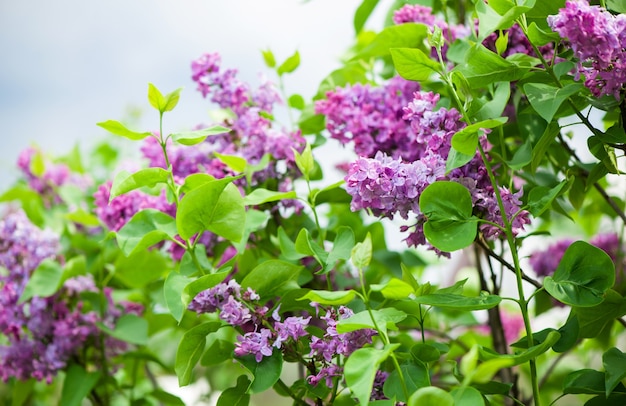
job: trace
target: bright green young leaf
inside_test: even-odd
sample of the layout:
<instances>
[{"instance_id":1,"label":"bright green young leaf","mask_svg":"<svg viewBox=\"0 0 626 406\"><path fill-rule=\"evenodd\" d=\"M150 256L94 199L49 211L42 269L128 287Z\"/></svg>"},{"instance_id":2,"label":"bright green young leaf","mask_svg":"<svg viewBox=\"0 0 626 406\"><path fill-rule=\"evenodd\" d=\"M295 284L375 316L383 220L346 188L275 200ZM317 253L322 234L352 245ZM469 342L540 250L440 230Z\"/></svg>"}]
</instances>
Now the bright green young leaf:
<instances>
[{"instance_id":1,"label":"bright green young leaf","mask_svg":"<svg viewBox=\"0 0 626 406\"><path fill-rule=\"evenodd\" d=\"M481 44L476 44L470 48L466 55L466 61L454 69L461 72L466 78L473 89L483 88L492 83L501 81L508 82L518 80L525 74L526 70L519 67L513 63L506 60L495 53L489 50Z\"/></svg>"},{"instance_id":2,"label":"bright green young leaf","mask_svg":"<svg viewBox=\"0 0 626 406\"><path fill-rule=\"evenodd\" d=\"M300 56L297 50L294 54L289 57L278 67L277 72L278 75L281 76L286 73L290 73L296 70L300 64Z\"/></svg>"},{"instance_id":3,"label":"bright green young leaf","mask_svg":"<svg viewBox=\"0 0 626 406\"><path fill-rule=\"evenodd\" d=\"M253 206L260 205L265 203L289 199L293 199L297 198L295 191L287 192L283 192L273 191L262 188L255 189L249 194L244 197L244 204L247 206Z\"/></svg>"},{"instance_id":4,"label":"bright green young leaf","mask_svg":"<svg viewBox=\"0 0 626 406\"><path fill-rule=\"evenodd\" d=\"M248 394L248 389L250 386L250 381L246 375L242 375L238 377L236 386L227 389L223 391L218 400L216 406L248 406L250 399L250 394Z\"/></svg>"},{"instance_id":5,"label":"bright green young leaf","mask_svg":"<svg viewBox=\"0 0 626 406\"><path fill-rule=\"evenodd\" d=\"M481 42L489 35L497 30L501 30L509 28L514 24L517 17L530 10L534 4L535 0L525 1L522 6L515 3L505 2L498 0L487 3L481 2L476 2L475 7L479 20L479 41Z\"/></svg>"},{"instance_id":6,"label":"bright green young leaf","mask_svg":"<svg viewBox=\"0 0 626 406\"><path fill-rule=\"evenodd\" d=\"M271 217L271 214L267 211L263 211L252 209L247 209L246 215L243 235L240 241L233 244L238 253L242 254L245 252L249 237L253 233L260 230L264 229Z\"/></svg>"},{"instance_id":7,"label":"bright green young leaf","mask_svg":"<svg viewBox=\"0 0 626 406\"><path fill-rule=\"evenodd\" d=\"M88 396L91 391L97 384L102 374L100 371L88 372L80 365L72 363L67 369L59 404L66 406L79 406L83 404L83 400Z\"/></svg>"},{"instance_id":8,"label":"bright green young leaf","mask_svg":"<svg viewBox=\"0 0 626 406\"><path fill-rule=\"evenodd\" d=\"M370 265L372 254L372 242L370 233L368 232L363 242L360 242L355 245L351 252L351 260L355 267L359 269L363 269Z\"/></svg>"},{"instance_id":9,"label":"bright green young leaf","mask_svg":"<svg viewBox=\"0 0 626 406\"><path fill-rule=\"evenodd\" d=\"M249 355L236 358L253 376L252 382L248 390L252 393L260 393L272 387L279 379L282 371L283 361L282 352L279 350L274 350L271 356L264 356L260 362L257 362L254 355Z\"/></svg>"},{"instance_id":10,"label":"bright green young leaf","mask_svg":"<svg viewBox=\"0 0 626 406\"><path fill-rule=\"evenodd\" d=\"M549 188L544 186L537 186L530 191L528 199L529 211L534 217L538 217L549 208L554 200L564 191L564 187L569 183L566 179L553 188Z\"/></svg>"},{"instance_id":11,"label":"bright green young leaf","mask_svg":"<svg viewBox=\"0 0 626 406\"><path fill-rule=\"evenodd\" d=\"M607 290L612 287L615 281L615 266L608 254L601 249L582 241L576 241L567 248L553 276L549 276L544 279L544 286L550 295L561 302L571 306L584 307L591 307L601 303Z\"/></svg>"},{"instance_id":12,"label":"bright green young leaf","mask_svg":"<svg viewBox=\"0 0 626 406\"><path fill-rule=\"evenodd\" d=\"M148 90L148 98L150 103L155 109L161 113L168 111L172 111L178 103L180 97L180 93L182 89L180 88L164 96L162 94L152 83L149 83Z\"/></svg>"},{"instance_id":13,"label":"bright green young leaf","mask_svg":"<svg viewBox=\"0 0 626 406\"><path fill-rule=\"evenodd\" d=\"M428 29L426 25L414 23L406 23L404 24L388 26L375 36L372 42L354 57L353 60L364 59L389 55L391 48L411 48L424 47L424 42L427 37Z\"/></svg>"},{"instance_id":14,"label":"bright green young leaf","mask_svg":"<svg viewBox=\"0 0 626 406\"><path fill-rule=\"evenodd\" d=\"M607 398L626 376L626 355L615 346L604 353L602 357L602 361L605 371L606 380L605 381L605 394Z\"/></svg>"},{"instance_id":15,"label":"bright green young leaf","mask_svg":"<svg viewBox=\"0 0 626 406\"><path fill-rule=\"evenodd\" d=\"M474 156L475 155L478 142L478 132L482 129L493 128L501 126L509 119L505 117L500 117L493 119L489 119L474 123L462 129L453 135L452 142L452 147L463 154Z\"/></svg>"},{"instance_id":16,"label":"bright green young leaf","mask_svg":"<svg viewBox=\"0 0 626 406\"><path fill-rule=\"evenodd\" d=\"M485 402L481 393L476 389L470 386L466 387L456 388L450 392L454 399L454 406L484 406Z\"/></svg>"},{"instance_id":17,"label":"bright green young leaf","mask_svg":"<svg viewBox=\"0 0 626 406\"><path fill-rule=\"evenodd\" d=\"M528 31L528 36L530 40L534 45L539 46L543 46L548 44L552 42L557 42L561 39L558 34L554 32L548 32L538 27L536 23L533 22L529 24Z\"/></svg>"},{"instance_id":18,"label":"bright green young leaf","mask_svg":"<svg viewBox=\"0 0 626 406\"><path fill-rule=\"evenodd\" d=\"M343 226L338 228L336 236L331 250L327 257L324 272L330 272L338 262L342 260L346 261L350 259L352 250L355 245L355 238L354 233L350 227Z\"/></svg>"},{"instance_id":19,"label":"bright green young leaf","mask_svg":"<svg viewBox=\"0 0 626 406\"><path fill-rule=\"evenodd\" d=\"M444 181L437 181L426 188L422 193L419 200L420 210L429 219L424 225L424 233L429 242L435 247L445 252L449 252L464 248L473 242L477 233L477 221L472 215L473 206L470 193L464 186L456 182Z\"/></svg>"},{"instance_id":20,"label":"bright green young leaf","mask_svg":"<svg viewBox=\"0 0 626 406\"><path fill-rule=\"evenodd\" d=\"M537 113L549 123L553 118L558 109L564 101L571 96L577 93L583 88L583 84L579 83L571 83L561 88L546 84L540 83L526 83L523 87L530 103Z\"/></svg>"},{"instance_id":21,"label":"bright green young leaf","mask_svg":"<svg viewBox=\"0 0 626 406\"><path fill-rule=\"evenodd\" d=\"M379 0L363 0L357 9L355 13L353 22L355 33L358 35L362 30L365 24L378 4Z\"/></svg>"},{"instance_id":22,"label":"bright green young leaf","mask_svg":"<svg viewBox=\"0 0 626 406\"><path fill-rule=\"evenodd\" d=\"M375 376L379 366L400 344L387 345L382 349L367 347L358 349L348 357L344 367L344 374L347 386L351 391L353 396L358 399L360 405L367 405L369 401Z\"/></svg>"},{"instance_id":23,"label":"bright green young leaf","mask_svg":"<svg viewBox=\"0 0 626 406\"><path fill-rule=\"evenodd\" d=\"M463 166L469 162L474 158L475 154L464 154L460 152L453 148L451 148L446 162L446 174L448 174L455 169Z\"/></svg>"},{"instance_id":24,"label":"bright green young leaf","mask_svg":"<svg viewBox=\"0 0 626 406\"><path fill-rule=\"evenodd\" d=\"M186 386L191 382L193 369L200 359L205 348L208 335L217 331L221 326L221 322L206 322L190 329L184 334L177 349L175 365L175 370L178 377L179 386Z\"/></svg>"},{"instance_id":25,"label":"bright green young leaf","mask_svg":"<svg viewBox=\"0 0 626 406\"><path fill-rule=\"evenodd\" d=\"M27 186L18 184L0 195L0 202L15 201L15 200L19 201L23 210L31 222L39 227L43 227L44 223L44 203L41 195Z\"/></svg>"},{"instance_id":26,"label":"bright green young leaf","mask_svg":"<svg viewBox=\"0 0 626 406\"><path fill-rule=\"evenodd\" d=\"M532 152L532 157L531 170L534 174L540 165L544 157L550 146L554 141L561 129L557 122L550 122L543 132L539 140L535 145Z\"/></svg>"},{"instance_id":27,"label":"bright green young leaf","mask_svg":"<svg viewBox=\"0 0 626 406\"><path fill-rule=\"evenodd\" d=\"M410 396L407 406L421 406L425 405L448 406L454 406L454 399L452 395L444 390L433 386L427 386L419 389Z\"/></svg>"},{"instance_id":28,"label":"bright green young leaf","mask_svg":"<svg viewBox=\"0 0 626 406\"><path fill-rule=\"evenodd\" d=\"M223 163L236 172L241 173L246 170L248 164L245 158L239 156L233 155L227 155L216 152L213 154Z\"/></svg>"},{"instance_id":29,"label":"bright green young leaf","mask_svg":"<svg viewBox=\"0 0 626 406\"><path fill-rule=\"evenodd\" d=\"M150 131L141 133L132 131L127 128L122 124L120 122L112 120L108 120L108 121L97 123L97 125L106 130L116 135L122 136L129 139L134 140L141 140L151 135Z\"/></svg>"},{"instance_id":30,"label":"bright green young leaf","mask_svg":"<svg viewBox=\"0 0 626 406\"><path fill-rule=\"evenodd\" d=\"M171 216L155 209L145 209L136 213L116 234L118 245L126 257L137 250L145 249L164 240L173 240L177 233L176 222Z\"/></svg>"},{"instance_id":31,"label":"bright green young leaf","mask_svg":"<svg viewBox=\"0 0 626 406\"><path fill-rule=\"evenodd\" d=\"M173 141L180 144L189 146L198 144L204 141L207 137L220 134L226 133L230 131L230 129L219 125L216 125L208 128L192 131L187 132L175 133L170 135Z\"/></svg>"},{"instance_id":32,"label":"bright green young leaf","mask_svg":"<svg viewBox=\"0 0 626 406\"><path fill-rule=\"evenodd\" d=\"M171 314L177 322L180 322L186 309L186 307L182 300L184 289L191 283L192 279L176 272L170 272L163 285L163 292L166 304Z\"/></svg>"},{"instance_id":33,"label":"bright green young leaf","mask_svg":"<svg viewBox=\"0 0 626 406\"><path fill-rule=\"evenodd\" d=\"M425 81L434 73L441 73L441 65L436 62L429 56L425 54L422 50L415 48L391 48L389 51L391 54L395 68L402 77L408 80L415 81Z\"/></svg>"},{"instance_id":34,"label":"bright green young leaf","mask_svg":"<svg viewBox=\"0 0 626 406\"><path fill-rule=\"evenodd\" d=\"M371 291L380 291L385 298L395 300L399 300L407 298L410 295L415 292L415 291L411 285L397 278L391 278L387 283L383 284L375 285L371 285Z\"/></svg>"},{"instance_id":35,"label":"bright green young leaf","mask_svg":"<svg viewBox=\"0 0 626 406\"><path fill-rule=\"evenodd\" d=\"M626 1L622 0L606 0L607 8L616 12L621 13L626 13Z\"/></svg>"},{"instance_id":36,"label":"bright green young leaf","mask_svg":"<svg viewBox=\"0 0 626 406\"><path fill-rule=\"evenodd\" d=\"M307 294L300 298L300 300L307 300L318 303L324 305L331 305L335 306L348 304L350 302L355 298L356 294L355 290L337 291L332 291L310 290Z\"/></svg>"},{"instance_id":37,"label":"bright green young leaf","mask_svg":"<svg viewBox=\"0 0 626 406\"><path fill-rule=\"evenodd\" d=\"M115 177L111 187L109 201L113 200L116 196L122 195L130 191L143 187L153 187L157 184L162 183L166 183L170 175L168 171L159 167L151 167L142 169L132 174L125 171L119 172Z\"/></svg>"},{"instance_id":38,"label":"bright green young leaf","mask_svg":"<svg viewBox=\"0 0 626 406\"><path fill-rule=\"evenodd\" d=\"M406 313L397 309L389 307L378 310L372 310L371 313L366 310L355 314L345 319L338 320L336 327L337 331L340 334L366 328L376 329L386 334L388 328L396 329L396 324L408 317Z\"/></svg>"},{"instance_id":39,"label":"bright green young leaf","mask_svg":"<svg viewBox=\"0 0 626 406\"><path fill-rule=\"evenodd\" d=\"M277 296L282 295L290 290L298 289L297 278L303 267L279 260L269 260L259 264L245 276L241 283L241 288L244 290L249 287L255 290L260 297L265 300Z\"/></svg>"},{"instance_id":40,"label":"bright green young leaf","mask_svg":"<svg viewBox=\"0 0 626 406\"><path fill-rule=\"evenodd\" d=\"M415 392L420 388L425 387L430 385L430 377L427 367L422 363L411 361L407 361L399 365L402 373L407 390L409 394ZM383 392L387 398L394 399L401 402L405 402L408 400L405 395L404 392L398 371L395 368L389 375L383 386Z\"/></svg>"},{"instance_id":41,"label":"bright green young leaf","mask_svg":"<svg viewBox=\"0 0 626 406\"><path fill-rule=\"evenodd\" d=\"M282 257L290 261L296 261L309 255L309 253L300 253L296 248L295 243L291 240L282 227L279 227L277 234L278 240L279 245Z\"/></svg>"},{"instance_id":42,"label":"bright green young leaf","mask_svg":"<svg viewBox=\"0 0 626 406\"><path fill-rule=\"evenodd\" d=\"M498 83L495 87L494 93L491 100L482 105L478 111L474 115L478 121L483 121L495 117L501 117L504 110L510 98L511 87L509 83Z\"/></svg>"},{"instance_id":43,"label":"bright green young leaf","mask_svg":"<svg viewBox=\"0 0 626 406\"><path fill-rule=\"evenodd\" d=\"M309 180L314 170L314 159L312 153L311 147L308 142L301 154L293 148L292 149L294 156L295 161L298 168L305 178L305 179Z\"/></svg>"},{"instance_id":44,"label":"bright green young leaf","mask_svg":"<svg viewBox=\"0 0 626 406\"><path fill-rule=\"evenodd\" d=\"M212 182L217 179L213 176L208 174L202 173L194 173L196 174L191 174L186 177L182 186L180 186L180 193L185 194L199 187Z\"/></svg>"},{"instance_id":45,"label":"bright green young leaf","mask_svg":"<svg viewBox=\"0 0 626 406\"><path fill-rule=\"evenodd\" d=\"M148 323L146 319L133 314L124 314L116 321L114 329L111 329L102 323L97 323L99 328L106 333L115 338L132 344L141 345L146 345L148 341Z\"/></svg>"},{"instance_id":46,"label":"bright green young leaf","mask_svg":"<svg viewBox=\"0 0 626 406\"><path fill-rule=\"evenodd\" d=\"M493 308L501 302L501 297L497 295L490 295L486 294L475 297L470 297L452 294L441 294L437 293L422 296L418 296L413 300L420 304L455 310L466 311L481 310Z\"/></svg>"},{"instance_id":47,"label":"bright green young leaf","mask_svg":"<svg viewBox=\"0 0 626 406\"><path fill-rule=\"evenodd\" d=\"M297 253L305 255L314 257L319 264L323 266L327 263L328 253L320 246L315 242L306 228L302 228L296 239L295 244L295 249Z\"/></svg>"},{"instance_id":48,"label":"bright green young leaf","mask_svg":"<svg viewBox=\"0 0 626 406\"><path fill-rule=\"evenodd\" d=\"M29 169L34 176L39 177L43 176L45 172L45 162L44 157L41 151L38 150L32 155L30 164Z\"/></svg>"},{"instance_id":49,"label":"bright green young leaf","mask_svg":"<svg viewBox=\"0 0 626 406\"><path fill-rule=\"evenodd\" d=\"M42 297L48 297L54 294L59 288L62 282L63 270L61 266L58 262L51 259L44 259L33 273L19 299L18 303L23 303L35 296Z\"/></svg>"},{"instance_id":50,"label":"bright green young leaf","mask_svg":"<svg viewBox=\"0 0 626 406\"><path fill-rule=\"evenodd\" d=\"M301 95L297 94L292 94L288 99L288 105L293 108L301 111L305 109L306 103L304 99Z\"/></svg>"},{"instance_id":51,"label":"bright green young leaf","mask_svg":"<svg viewBox=\"0 0 626 406\"><path fill-rule=\"evenodd\" d=\"M181 200L177 208L176 225L180 236L184 239L190 239L194 234L208 230L229 240L237 242L241 240L244 230L246 213L243 199L237 187L231 184L233 178L225 178L207 183L187 193Z\"/></svg>"},{"instance_id":52,"label":"bright green young leaf","mask_svg":"<svg viewBox=\"0 0 626 406\"><path fill-rule=\"evenodd\" d=\"M143 288L154 282L163 278L169 271L171 266L163 254L157 250L143 249L135 250L130 256L119 255L113 264L115 268L114 278L128 288L139 289Z\"/></svg>"},{"instance_id":53,"label":"bright green young leaf","mask_svg":"<svg viewBox=\"0 0 626 406\"><path fill-rule=\"evenodd\" d=\"M262 55L265 63L268 68L274 68L276 65L276 61L273 52L269 49L265 50L262 50Z\"/></svg>"}]
</instances>

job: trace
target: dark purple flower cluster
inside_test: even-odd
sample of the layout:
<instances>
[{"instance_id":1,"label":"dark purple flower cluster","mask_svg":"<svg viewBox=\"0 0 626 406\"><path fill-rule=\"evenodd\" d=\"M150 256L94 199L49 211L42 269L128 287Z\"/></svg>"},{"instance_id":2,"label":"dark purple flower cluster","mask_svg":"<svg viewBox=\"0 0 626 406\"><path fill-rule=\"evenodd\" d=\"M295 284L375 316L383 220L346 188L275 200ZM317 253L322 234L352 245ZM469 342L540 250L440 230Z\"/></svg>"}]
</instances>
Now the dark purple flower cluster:
<instances>
[{"instance_id":1,"label":"dark purple flower cluster","mask_svg":"<svg viewBox=\"0 0 626 406\"><path fill-rule=\"evenodd\" d=\"M83 189L89 186L91 182L88 177L71 172L70 168L65 164L52 162L45 158L40 150L34 147L28 147L19 154L17 161L17 165L19 169L24 175L29 186L43 197L46 205L57 204L62 201L58 193L58 188L63 185L70 184L77 186Z\"/></svg>"},{"instance_id":2,"label":"dark purple flower cluster","mask_svg":"<svg viewBox=\"0 0 626 406\"><path fill-rule=\"evenodd\" d=\"M411 212L416 218L414 229L406 239L409 245L414 246L427 244L423 232L423 224L426 220L419 210L419 196L427 186L438 180L450 180L458 182L467 187L472 196L475 214L486 220L503 225L502 215L493 189L480 155L476 154L469 163L446 174L446 163L451 147L451 141L454 134L466 126L457 110L442 108L435 110L440 95L429 92L416 92L412 101L404 107L402 119L411 127L412 143L409 156L417 158L411 159L400 157L394 159L383 152L385 146L372 157L360 157L349 166L346 182L346 190L352 197L351 210L369 209L377 216L392 218L397 213L404 219L408 219ZM530 223L528 211L520 211L521 201L521 191L514 193L505 188L500 188L506 216L512 223L515 234L523 230L524 225ZM487 238L497 238L502 235L502 230L496 226L483 223L481 230ZM481 137L481 142L485 151L489 147L485 137ZM403 227L401 231L408 231L410 227ZM340 121L340 116L336 116L336 121Z\"/></svg>"},{"instance_id":3,"label":"dark purple flower cluster","mask_svg":"<svg viewBox=\"0 0 626 406\"><path fill-rule=\"evenodd\" d=\"M378 333L372 329L362 329L346 333L338 333L336 329L337 322L341 319L346 319L354 314L352 310L344 306L340 306L337 311L331 307L321 319L327 325L325 334L321 337L312 336L310 344L311 351L309 356L322 365L317 374L308 376L307 381L313 385L317 385L321 380L325 380L327 386L332 388L332 378L342 375L343 369L332 362L335 357L339 355L347 357L355 351L363 346L372 342L372 337Z\"/></svg>"},{"instance_id":4,"label":"dark purple flower cluster","mask_svg":"<svg viewBox=\"0 0 626 406\"><path fill-rule=\"evenodd\" d=\"M138 190L134 190L120 196L116 197L109 202L111 187L113 183L109 181L99 186L94 195L95 213L102 222L112 231L119 231L135 214L141 210L150 208L162 211L173 216L175 213L175 205L168 202L164 190L158 196L150 195Z\"/></svg>"},{"instance_id":5,"label":"dark purple flower cluster","mask_svg":"<svg viewBox=\"0 0 626 406\"><path fill-rule=\"evenodd\" d=\"M315 113L326 115L326 127L332 138L339 140L343 145L353 141L355 153L363 157L373 157L377 151L381 151L395 158L402 158L406 160L414 160L421 156L422 150L415 150L415 135L410 125L406 122L400 119L404 113L403 108L413 99L413 95L420 88L418 83L407 81L398 76L393 78L378 88L367 84L356 84L326 92L326 98L315 102Z\"/></svg>"},{"instance_id":6,"label":"dark purple flower cluster","mask_svg":"<svg viewBox=\"0 0 626 406\"><path fill-rule=\"evenodd\" d=\"M567 1L564 8L560 9L558 15L548 16L548 23L561 37L567 39L578 60L577 69L577 78L582 74L585 78L585 84L591 91L594 96L612 95L618 100L626 82L626 15L622 14L614 15L598 6L590 6L586 0L578 0L574 1Z\"/></svg>"},{"instance_id":7,"label":"dark purple flower cluster","mask_svg":"<svg viewBox=\"0 0 626 406\"><path fill-rule=\"evenodd\" d=\"M273 125L271 117L275 104L283 102L274 85L267 81L257 89L253 89L247 84L237 79L237 71L233 69L225 69L220 68L221 60L219 54L213 53L204 55L192 62L192 79L198 84L198 89L204 97L211 96L211 101L233 113L223 123L233 130L225 135L207 138L207 146L201 146L202 153L192 153L203 157L194 157L201 164L194 172L209 172L213 169L225 169L213 154L215 152L243 157L251 165L257 165L266 154L272 157L271 164L254 174L251 186L261 184L269 180L278 180L277 190L289 190L293 178L297 177L299 173L295 164L293 149L302 152L306 142L299 131L278 130Z\"/></svg>"},{"instance_id":8,"label":"dark purple flower cluster","mask_svg":"<svg viewBox=\"0 0 626 406\"><path fill-rule=\"evenodd\" d=\"M536 275L543 277L552 275L558 266L566 250L575 241L571 239L567 238L556 241L544 250L538 250L532 253L529 259L529 263ZM605 251L611 258L614 262L619 261L624 261L626 250L624 246L620 243L620 239L616 233L604 233L594 236L589 242L590 244ZM615 268L624 269L623 266Z\"/></svg>"},{"instance_id":9,"label":"dark purple flower cluster","mask_svg":"<svg viewBox=\"0 0 626 406\"><path fill-rule=\"evenodd\" d=\"M85 275L67 280L60 291L49 297L33 297L21 303L19 301L32 273L44 259L54 259L59 248L59 238L48 231L42 231L31 223L21 211L10 213L0 221L0 331L4 339L0 341L0 379L6 381L11 378L26 380L32 378L51 382L59 370L65 368L70 358L76 356L85 343L101 334L96 324L99 320L112 327L116 320L123 314L130 312L137 314L142 310L135 305L126 304L123 309L115 309L109 292L109 310L104 319L94 312L83 312L83 306L78 297L81 292L97 290L91 278ZM107 350L113 355L126 348L126 344L108 336L107 341Z\"/></svg>"}]
</instances>

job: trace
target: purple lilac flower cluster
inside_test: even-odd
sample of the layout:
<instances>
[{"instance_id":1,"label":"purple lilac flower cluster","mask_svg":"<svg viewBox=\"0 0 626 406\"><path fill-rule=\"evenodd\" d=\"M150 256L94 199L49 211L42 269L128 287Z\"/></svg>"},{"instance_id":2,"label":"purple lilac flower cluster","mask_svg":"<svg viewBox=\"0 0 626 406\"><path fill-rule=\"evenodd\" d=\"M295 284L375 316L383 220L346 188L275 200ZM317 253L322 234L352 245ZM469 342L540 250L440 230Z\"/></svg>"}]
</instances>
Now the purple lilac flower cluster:
<instances>
[{"instance_id":1,"label":"purple lilac flower cluster","mask_svg":"<svg viewBox=\"0 0 626 406\"><path fill-rule=\"evenodd\" d=\"M449 44L453 42L457 39L466 37L470 34L470 30L466 26L458 24L449 24L443 19L436 16L432 13L432 8L420 5L413 5L407 4L394 12L393 21L395 24L414 23L420 23L430 27L438 26L441 29L443 37L446 42L442 48L442 57L446 61L446 55ZM431 51L431 56L438 61L438 57L435 47Z\"/></svg>"},{"instance_id":2,"label":"purple lilac flower cluster","mask_svg":"<svg viewBox=\"0 0 626 406\"><path fill-rule=\"evenodd\" d=\"M591 91L594 96L612 95L618 100L626 82L626 15L620 14L615 16L598 6L590 6L586 0L577 0L575 1L567 1L564 8L560 9L558 15L548 16L548 22L551 28L563 38L567 39L578 60L577 69L577 80L581 74L585 76L585 84Z\"/></svg>"},{"instance_id":3,"label":"purple lilac flower cluster","mask_svg":"<svg viewBox=\"0 0 626 406\"><path fill-rule=\"evenodd\" d=\"M307 381L313 385L317 385L323 379L328 387L333 387L332 379L342 375L343 369L332 362L335 357L339 355L347 357L355 351L363 346L372 342L372 337L378 333L372 329L363 329L341 334L337 332L336 327L338 321L342 319L346 319L350 317L354 314L352 310L344 306L340 306L337 310L330 308L320 319L327 324L325 334L321 337L312 336L310 344L311 351L309 356L322 365L317 374L308 376Z\"/></svg>"},{"instance_id":4,"label":"purple lilac flower cluster","mask_svg":"<svg viewBox=\"0 0 626 406\"><path fill-rule=\"evenodd\" d=\"M60 245L58 237L50 232L38 228L29 221L22 211L8 213L0 222L0 331L4 337L0 344L0 378L5 382L12 377L22 381L32 378L50 383L58 371L66 367L69 360L78 354L78 350L101 333L95 324L100 321L112 327L121 315L129 312L139 314L143 309L135 304L123 304L123 309L116 308L111 298L111 292L106 293L109 300L109 310L104 319L94 312L85 312L78 296L81 292L97 290L90 276L79 276L67 280L60 291L49 297L33 297L20 304L19 300L32 273L43 260L55 258ZM126 344L107 336L107 350L112 356L126 349Z\"/></svg>"},{"instance_id":5,"label":"purple lilac flower cluster","mask_svg":"<svg viewBox=\"0 0 626 406\"><path fill-rule=\"evenodd\" d=\"M57 190L60 186L71 184L84 189L89 186L91 182L88 177L71 172L69 167L65 164L61 163L54 163L44 158L43 154L38 148L32 147L28 147L19 154L17 161L17 167L22 172L31 188L44 198L45 203L48 205L60 203L62 201ZM35 170L36 165L41 165L41 168ZM42 172L38 173L40 169Z\"/></svg>"},{"instance_id":6,"label":"purple lilac flower cluster","mask_svg":"<svg viewBox=\"0 0 626 406\"><path fill-rule=\"evenodd\" d=\"M566 250L575 241L571 239L567 238L556 241L544 250L538 250L532 253L529 259L529 263L536 275L542 277L552 275L558 266ZM589 242L590 244L601 249L608 254L611 259L615 262L620 261L624 261L626 250L620 242L620 239L616 233L604 233L594 236ZM624 269L622 265L619 269Z\"/></svg>"},{"instance_id":7,"label":"purple lilac flower cluster","mask_svg":"<svg viewBox=\"0 0 626 406\"><path fill-rule=\"evenodd\" d=\"M454 134L466 126L457 110L442 108L435 110L440 95L429 92L416 92L413 99L403 110L404 114L402 118L411 127L413 136L410 156L418 158L411 160L402 157L392 158L380 150L372 157L360 157L349 166L346 182L346 190L352 197L351 210L369 209L377 216L392 218L397 213L404 219L408 219L410 213L416 216L414 228L406 240L409 245L414 246L427 244L423 232L423 224L426 220L419 210L419 196L427 186L438 180L452 180L462 184L468 188L472 196L475 212L480 217L503 226L503 221L497 199L481 158L478 154L467 164L446 174L446 163L451 147L451 140ZM528 211L520 211L522 192L513 193L505 188L500 188L506 216L511 221L515 233L521 232L525 224L530 224ZM491 224L481 224L481 230L487 238L498 238L502 233L501 229ZM481 144L486 151L489 147L485 137L481 137ZM407 231L410 227L403 227L401 231Z\"/></svg>"},{"instance_id":8,"label":"purple lilac flower cluster","mask_svg":"<svg viewBox=\"0 0 626 406\"><path fill-rule=\"evenodd\" d=\"M230 111L233 115L224 122L233 131L220 137L211 137L205 142L209 146L203 146L202 158L194 157L203 166L196 168L195 172L208 171L212 174L211 169L224 169L212 152L218 152L223 154L236 155L245 158L250 165L257 165L264 156L269 154L272 158L272 163L265 168L255 173L252 180L254 186L273 179L278 179L277 190L286 191L291 188L291 180L299 174L295 162L292 148L301 152L306 142L299 131L277 130L270 119L275 104L282 103L282 99L272 84L268 80L257 89L253 89L247 84L239 80L235 69L221 69L221 57L216 53L207 53L191 63L192 79L197 83L198 89L204 97L211 96L210 100L222 108Z\"/></svg>"},{"instance_id":9,"label":"purple lilac flower cluster","mask_svg":"<svg viewBox=\"0 0 626 406\"><path fill-rule=\"evenodd\" d=\"M109 202L111 187L113 182L109 181L100 185L94 195L95 212L99 219L112 231L119 231L139 210L150 208L160 210L173 216L175 213L175 205L168 203L164 189L159 196L150 195L138 190L134 190L120 196L116 197Z\"/></svg>"},{"instance_id":10,"label":"purple lilac flower cluster","mask_svg":"<svg viewBox=\"0 0 626 406\"><path fill-rule=\"evenodd\" d=\"M399 119L404 114L403 109L412 99L414 93L420 89L419 83L407 81L398 76L379 87L375 87L368 84L356 84L337 89L326 93L326 99L320 100L315 103L315 113L326 115L326 127L332 138L339 140L343 145L353 141L355 152L360 156L373 157L377 151L382 151L391 156L408 160L414 160L420 157L422 152L414 149L415 134L409 124Z\"/></svg>"}]
</instances>

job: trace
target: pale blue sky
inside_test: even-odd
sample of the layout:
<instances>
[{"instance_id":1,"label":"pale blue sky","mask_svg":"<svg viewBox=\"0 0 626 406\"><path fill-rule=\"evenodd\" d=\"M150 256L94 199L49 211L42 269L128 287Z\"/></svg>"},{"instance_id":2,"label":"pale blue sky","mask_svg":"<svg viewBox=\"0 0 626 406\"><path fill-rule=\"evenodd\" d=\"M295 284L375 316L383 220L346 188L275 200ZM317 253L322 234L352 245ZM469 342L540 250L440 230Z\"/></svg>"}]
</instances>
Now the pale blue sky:
<instances>
[{"instance_id":1,"label":"pale blue sky","mask_svg":"<svg viewBox=\"0 0 626 406\"><path fill-rule=\"evenodd\" d=\"M312 0L308 2L293 0L248 0L226 1L194 0L109 0L100 2L72 0L45 0L15 1L1 0L0 5L0 123L2 127L0 155L0 188L4 189L16 176L14 165L18 152L34 142L53 154L65 153L77 140L85 145L106 135L94 123L108 119L121 119L130 106L143 108L142 130L155 129L157 117L150 111L146 99L147 83L152 82L164 91L184 87L179 106L166 122L172 130L190 127L205 120L208 105L195 90L190 78L189 61L205 52L220 51L224 65L237 67L245 80L258 81L258 73L265 71L260 50L270 47L279 59L284 59L298 49L302 58L301 68L285 80L289 90L311 96L322 78L339 65L338 59L353 40L352 17L361 0Z\"/></svg>"}]
</instances>

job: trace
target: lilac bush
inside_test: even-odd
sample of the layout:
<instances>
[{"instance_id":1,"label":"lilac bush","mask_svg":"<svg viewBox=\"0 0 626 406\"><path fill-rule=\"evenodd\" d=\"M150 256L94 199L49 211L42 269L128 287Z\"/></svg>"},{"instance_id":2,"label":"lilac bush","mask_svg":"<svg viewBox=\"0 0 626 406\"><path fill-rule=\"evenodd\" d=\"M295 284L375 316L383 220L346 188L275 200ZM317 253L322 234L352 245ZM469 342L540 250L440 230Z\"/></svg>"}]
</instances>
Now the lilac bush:
<instances>
[{"instance_id":1,"label":"lilac bush","mask_svg":"<svg viewBox=\"0 0 626 406\"><path fill-rule=\"evenodd\" d=\"M31 146L16 159L22 176L0 199L0 398L6 404L180 405L189 385L205 379L218 406L253 404L257 394L273 390L272 403L302 405L546 405L566 402L585 405L626 404L624 353L620 348L626 322L623 231L626 220L620 186L626 140L623 77L623 7L615 1L590 6L586 1L478 1L392 4L378 33L365 28L378 2L364 1L353 17L356 40L339 67L322 80L314 97L292 94L284 79L301 64L299 51L278 62L271 50L261 51L269 72L257 86L241 80L237 69L224 67L220 55L209 51L191 62L191 82L198 93L164 92L148 84L148 102L160 119L141 132L113 119L97 123L103 130L136 142L132 171L100 145L85 163L78 152L56 159ZM179 131L167 128L181 97L195 97L215 112ZM563 118L582 125L587 141L579 145ZM346 172L335 179L324 170L334 163ZM177 377L179 388L164 389L171 376ZM604 114L601 129L588 117Z\"/></svg>"}]
</instances>

